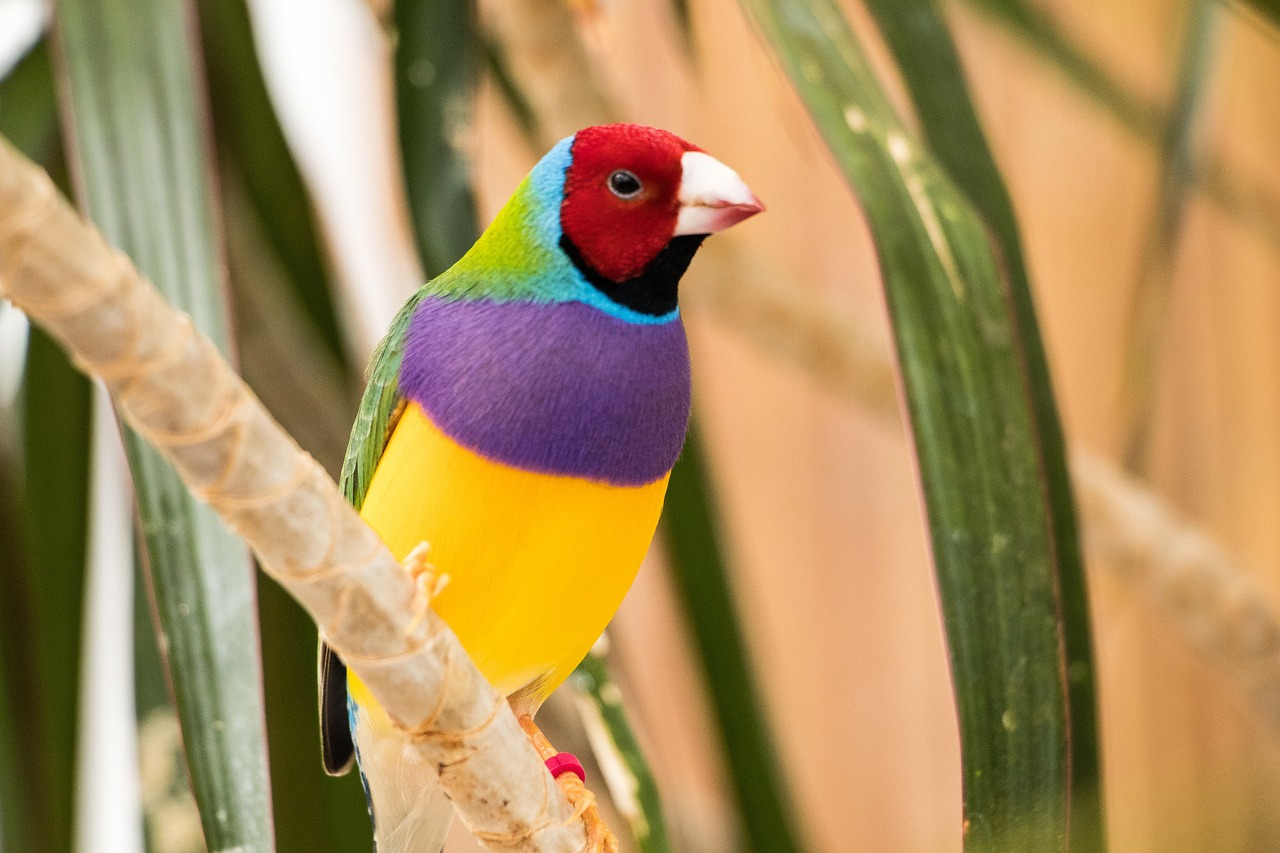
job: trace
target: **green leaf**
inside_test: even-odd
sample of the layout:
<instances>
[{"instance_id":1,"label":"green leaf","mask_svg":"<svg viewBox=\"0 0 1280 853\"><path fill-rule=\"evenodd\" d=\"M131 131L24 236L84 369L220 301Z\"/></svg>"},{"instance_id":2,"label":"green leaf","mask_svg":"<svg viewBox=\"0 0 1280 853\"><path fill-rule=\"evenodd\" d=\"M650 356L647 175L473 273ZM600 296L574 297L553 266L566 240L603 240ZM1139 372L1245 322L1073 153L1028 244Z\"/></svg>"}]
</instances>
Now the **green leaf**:
<instances>
[{"instance_id":1,"label":"green leaf","mask_svg":"<svg viewBox=\"0 0 1280 853\"><path fill-rule=\"evenodd\" d=\"M1251 7L1254 11L1268 20L1275 26L1280 26L1280 0L1245 0L1244 5Z\"/></svg>"},{"instance_id":2,"label":"green leaf","mask_svg":"<svg viewBox=\"0 0 1280 853\"><path fill-rule=\"evenodd\" d=\"M467 251L478 236L478 221L468 164L461 147L470 119L477 68L477 41L470 2L463 0L399 0L393 5L395 87L399 138L413 230L424 269L429 279L445 270Z\"/></svg>"},{"instance_id":3,"label":"green leaf","mask_svg":"<svg viewBox=\"0 0 1280 853\"><path fill-rule=\"evenodd\" d=\"M750 848L760 853L784 853L803 849L792 823L793 811L782 783L783 775L771 742L762 702L749 661L724 567L710 482L696 429L691 428L682 454L671 475L662 518L675 582L692 632L716 714L738 806Z\"/></svg>"},{"instance_id":4,"label":"green leaf","mask_svg":"<svg viewBox=\"0 0 1280 853\"><path fill-rule=\"evenodd\" d=\"M0 83L0 131L20 151L37 163L48 164L57 141L57 119L51 65L46 42L42 38L29 50Z\"/></svg>"},{"instance_id":5,"label":"green leaf","mask_svg":"<svg viewBox=\"0 0 1280 853\"><path fill-rule=\"evenodd\" d=\"M635 801L634 812L625 813L638 848L643 853L666 853L671 849L656 781L630 725L620 691L611 678L604 658L592 651L576 668L572 677L574 684L586 694L598 715L600 725L610 741L610 747L621 760L630 778Z\"/></svg>"},{"instance_id":6,"label":"green leaf","mask_svg":"<svg viewBox=\"0 0 1280 853\"><path fill-rule=\"evenodd\" d=\"M276 261L284 267L295 304L308 317L332 358L343 360L346 350L333 297L333 284L310 200L273 108L254 46L250 17L245 0L198 0L195 7L199 15L215 140L220 161L242 175L250 203Z\"/></svg>"},{"instance_id":7,"label":"green leaf","mask_svg":"<svg viewBox=\"0 0 1280 853\"><path fill-rule=\"evenodd\" d=\"M697 50L696 37L689 0L671 0L670 6L680 37L683 48L691 59L697 59Z\"/></svg>"},{"instance_id":8,"label":"green leaf","mask_svg":"<svg viewBox=\"0 0 1280 853\"><path fill-rule=\"evenodd\" d=\"M185 5L153 0L66 0L56 6L62 90L85 208L110 241L125 250L168 298L191 315L199 329L228 351L224 300L200 118L190 35L194 30ZM244 546L224 528L210 508L195 501L161 457L130 431L125 441L134 479L153 592L194 789L208 846L213 850L267 851L272 843L252 570Z\"/></svg>"},{"instance_id":9,"label":"green leaf","mask_svg":"<svg viewBox=\"0 0 1280 853\"><path fill-rule=\"evenodd\" d=\"M0 733L4 766L0 781L0 831L11 850L39 849L59 853L72 849L81 634L88 519L91 399L89 382L71 366L63 352L41 330L31 328L21 400L23 466L21 487L10 475L0 496L6 560L0 576L0 698ZM16 458L9 458L5 474L14 474Z\"/></svg>"},{"instance_id":10,"label":"green leaf","mask_svg":"<svg viewBox=\"0 0 1280 853\"><path fill-rule=\"evenodd\" d=\"M486 70L516 122L528 147L537 150L540 146L541 133L535 112L528 98L513 76L502 47L494 37L481 33L481 46Z\"/></svg>"},{"instance_id":11,"label":"green leaf","mask_svg":"<svg viewBox=\"0 0 1280 853\"><path fill-rule=\"evenodd\" d=\"M1173 106L1160 145L1160 175L1153 216L1136 285L1129 304L1127 347L1122 379L1122 428L1124 432L1123 458L1127 469L1141 473L1148 451L1156 375L1167 330L1172 288L1173 263L1187 200L1196 173L1200 139L1198 132L1206 85L1216 53L1219 14L1216 0L1192 0L1190 17L1184 37Z\"/></svg>"},{"instance_id":12,"label":"green leaf","mask_svg":"<svg viewBox=\"0 0 1280 853\"><path fill-rule=\"evenodd\" d=\"M263 669L267 685L267 723L271 752L278 848L283 853L354 853L372 850L374 838L358 773L353 772L335 779L323 774L316 706L316 668L317 640L314 622L280 586L264 576L259 583L260 608L263 625Z\"/></svg>"},{"instance_id":13,"label":"green leaf","mask_svg":"<svg viewBox=\"0 0 1280 853\"><path fill-rule=\"evenodd\" d=\"M1054 397L1052 380L1036 320L1029 277L1013 206L974 109L960 62L935 0L870 0L868 5L904 76L930 148L994 236L1008 281L1009 308L1015 327L1032 415L1032 447L1045 478L1052 548L1056 554L1067 668L1070 730L1071 804L1070 846L1077 851L1105 850L1097 726L1097 704L1087 590L1064 437Z\"/></svg>"},{"instance_id":14,"label":"green leaf","mask_svg":"<svg viewBox=\"0 0 1280 853\"><path fill-rule=\"evenodd\" d=\"M59 819L47 801L46 765L25 722L37 711L29 706L37 681L33 657L28 650L35 648L29 619L31 595L28 590L31 574L26 548L21 491L21 466L18 461L16 426L11 424L4 406L0 402L0 543L5 543L7 562L0 574L0 851L34 849L36 827Z\"/></svg>"},{"instance_id":15,"label":"green leaf","mask_svg":"<svg viewBox=\"0 0 1280 853\"><path fill-rule=\"evenodd\" d=\"M1068 675L1054 522L1041 469L1043 448L1028 385L1037 381L1019 344L1021 327L982 222L964 196L896 116L840 10L829 0L743 0L795 85L846 178L862 202L877 248L899 356L928 518L959 712L967 850L1068 850L1071 795Z\"/></svg>"},{"instance_id":16,"label":"green leaf","mask_svg":"<svg viewBox=\"0 0 1280 853\"><path fill-rule=\"evenodd\" d=\"M72 841L81 623L88 515L91 404L89 385L45 334L34 328L30 334L22 393L19 402L23 426L0 422L0 542L5 543L6 565L0 575L0 838L12 849L70 850ZM0 83L0 132L59 179L66 176L56 144L57 117L51 64L44 41L36 43Z\"/></svg>"}]
</instances>

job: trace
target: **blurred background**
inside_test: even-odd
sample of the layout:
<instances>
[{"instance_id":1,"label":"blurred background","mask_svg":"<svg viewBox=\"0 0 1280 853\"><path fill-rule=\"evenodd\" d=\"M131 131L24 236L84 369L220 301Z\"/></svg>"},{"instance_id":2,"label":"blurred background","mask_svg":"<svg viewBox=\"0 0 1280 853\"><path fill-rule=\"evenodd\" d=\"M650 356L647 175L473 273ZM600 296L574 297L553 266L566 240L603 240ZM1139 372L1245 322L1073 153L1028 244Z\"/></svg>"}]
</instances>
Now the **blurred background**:
<instances>
[{"instance_id":1,"label":"blurred background","mask_svg":"<svg viewBox=\"0 0 1280 853\"><path fill-rule=\"evenodd\" d=\"M1092 608L1107 834L1112 851L1280 851L1280 392L1280 31L1263 3L951 0L942 6L988 141L1013 199L1075 475ZM707 245L681 286L695 375L695 405L724 563L798 848L820 851L956 851L962 849L960 738L914 457L897 402L890 331L872 238L855 197L780 67L733 0L481 0L476 86L450 105L447 142L473 181L478 221L487 222L547 146L582 125L622 119L669 128L737 169L769 211ZM232 323L245 375L269 406L332 471L344 448L362 366L398 306L441 261L415 241L397 133L391 7L353 0L252 0L253 44L209 25L228 3L163 3L168 15L202 23L211 94L193 97L200 132L219 167L216 254L230 274ZM156 651L134 637L134 600L146 635L148 595L133 595L132 520L121 497L127 470L109 418L35 463L32 453L59 438L38 427L104 410L81 388L61 402L31 392L49 359L13 309L0 305L0 584L6 715L0 728L2 850L197 850L203 844ZM672 850L745 850L737 791L681 594L660 541L610 629L606 657L661 793ZM313 656L304 615L264 581L262 652L278 849L357 850L363 802L354 781L322 779L314 720ZM274 238L234 137L256 105L219 74L232 44L258 51L265 84L313 209L330 307L286 305L290 267L255 247ZM0 129L16 142L14 116L35 127L19 78L49 17L38 2L0 0ZM908 127L917 127L905 86L867 8L840 4ZM581 693L567 687L546 710L559 747L570 748L599 725ZM89 126L75 102L75 27L60 18L63 58L52 60L63 122ZM90 567L84 587L40 589L41 568L59 560ZM14 806L67 820L15 836ZM424 60L401 71L428 89L443 70ZM84 163L69 170L82 202L95 181ZM45 162L68 175L61 145L44 141ZM448 851L477 849L456 825ZM93 144L64 129L72 158Z\"/></svg>"}]
</instances>

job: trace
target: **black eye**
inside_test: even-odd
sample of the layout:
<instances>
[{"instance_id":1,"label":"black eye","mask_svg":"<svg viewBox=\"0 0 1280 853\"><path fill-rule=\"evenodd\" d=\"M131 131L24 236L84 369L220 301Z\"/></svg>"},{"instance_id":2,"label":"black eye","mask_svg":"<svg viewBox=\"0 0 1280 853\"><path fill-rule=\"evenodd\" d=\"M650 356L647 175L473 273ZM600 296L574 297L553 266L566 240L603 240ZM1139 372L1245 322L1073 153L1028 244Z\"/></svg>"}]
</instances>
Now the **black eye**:
<instances>
[{"instance_id":1,"label":"black eye","mask_svg":"<svg viewBox=\"0 0 1280 853\"><path fill-rule=\"evenodd\" d=\"M643 185L636 175L629 171L622 169L612 171L608 178L608 187L614 195L622 199L630 199L636 197L643 189Z\"/></svg>"}]
</instances>

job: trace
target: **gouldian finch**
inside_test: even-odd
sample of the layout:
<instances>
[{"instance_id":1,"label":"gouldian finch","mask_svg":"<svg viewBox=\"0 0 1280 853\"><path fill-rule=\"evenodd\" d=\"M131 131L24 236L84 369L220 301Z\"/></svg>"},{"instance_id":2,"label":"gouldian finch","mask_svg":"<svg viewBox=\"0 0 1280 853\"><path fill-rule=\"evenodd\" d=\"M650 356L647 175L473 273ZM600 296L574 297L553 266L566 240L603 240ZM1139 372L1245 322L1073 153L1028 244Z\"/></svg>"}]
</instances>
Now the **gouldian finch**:
<instances>
[{"instance_id":1,"label":"gouldian finch","mask_svg":"<svg viewBox=\"0 0 1280 853\"><path fill-rule=\"evenodd\" d=\"M534 738L533 713L585 656L623 600L655 532L669 475L685 440L691 402L689 354L677 301L678 283L704 238L764 209L736 172L670 132L636 125L590 127L558 143L540 160L464 258L411 296L376 351L342 470L341 487L364 518L411 571L433 577L431 606L450 626L482 673L508 700ZM325 647L321 656L321 722L325 769L345 773L354 753L360 763L380 853L437 851L452 815L432 767L415 765L402 737L358 679Z\"/></svg>"}]
</instances>

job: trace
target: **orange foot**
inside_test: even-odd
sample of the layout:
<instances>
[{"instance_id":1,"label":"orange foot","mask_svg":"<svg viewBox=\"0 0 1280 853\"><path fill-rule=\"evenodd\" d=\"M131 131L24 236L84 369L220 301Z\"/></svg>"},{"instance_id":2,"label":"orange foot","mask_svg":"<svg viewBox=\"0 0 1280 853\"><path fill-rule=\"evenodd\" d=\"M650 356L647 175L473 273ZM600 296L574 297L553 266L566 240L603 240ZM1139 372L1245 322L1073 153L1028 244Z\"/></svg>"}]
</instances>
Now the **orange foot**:
<instances>
[{"instance_id":1,"label":"orange foot","mask_svg":"<svg viewBox=\"0 0 1280 853\"><path fill-rule=\"evenodd\" d=\"M587 852L592 853L619 853L619 843L599 814L594 795L574 771L559 772L556 781L574 809L570 820L582 819L587 837ZM544 762L560 754L536 725L530 715L519 715L519 721L526 734Z\"/></svg>"},{"instance_id":2,"label":"orange foot","mask_svg":"<svg viewBox=\"0 0 1280 853\"><path fill-rule=\"evenodd\" d=\"M619 853L619 843L598 812L595 796L573 772L564 772L555 779L575 811L570 820L581 818L588 838L586 850L592 853Z\"/></svg>"}]
</instances>

